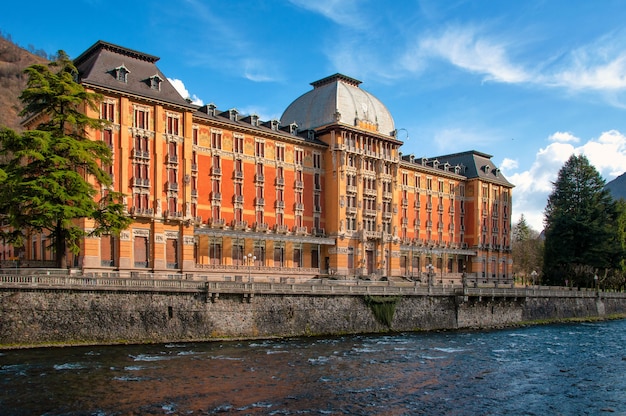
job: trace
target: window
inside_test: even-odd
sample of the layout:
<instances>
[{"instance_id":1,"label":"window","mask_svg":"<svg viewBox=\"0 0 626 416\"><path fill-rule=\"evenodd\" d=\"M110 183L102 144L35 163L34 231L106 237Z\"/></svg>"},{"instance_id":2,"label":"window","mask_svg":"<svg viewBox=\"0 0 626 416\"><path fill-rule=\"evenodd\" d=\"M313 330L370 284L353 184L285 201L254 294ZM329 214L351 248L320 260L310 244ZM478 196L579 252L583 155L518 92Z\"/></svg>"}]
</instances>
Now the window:
<instances>
[{"instance_id":1,"label":"window","mask_svg":"<svg viewBox=\"0 0 626 416\"><path fill-rule=\"evenodd\" d=\"M317 153L314 153L313 156L313 162L314 168L320 169L321 167L321 154Z\"/></svg>"},{"instance_id":2,"label":"window","mask_svg":"<svg viewBox=\"0 0 626 416\"><path fill-rule=\"evenodd\" d=\"M243 154L244 150L244 137L239 135L235 135L233 138L233 152L236 153Z\"/></svg>"},{"instance_id":3,"label":"window","mask_svg":"<svg viewBox=\"0 0 626 416\"><path fill-rule=\"evenodd\" d=\"M192 129L192 144L194 145L198 145L199 130L197 126L194 126Z\"/></svg>"},{"instance_id":4,"label":"window","mask_svg":"<svg viewBox=\"0 0 626 416\"><path fill-rule=\"evenodd\" d=\"M284 162L285 158L285 147L281 145L277 145L276 148L276 160L279 161Z\"/></svg>"},{"instance_id":5,"label":"window","mask_svg":"<svg viewBox=\"0 0 626 416\"><path fill-rule=\"evenodd\" d=\"M161 81L162 83L162 78L158 75L154 75L149 78L149 80L150 88L154 90L160 91Z\"/></svg>"},{"instance_id":6,"label":"window","mask_svg":"<svg viewBox=\"0 0 626 416\"><path fill-rule=\"evenodd\" d=\"M100 119L105 120L112 122L116 121L115 120L115 104L112 102L108 102L106 101L101 103Z\"/></svg>"},{"instance_id":7,"label":"window","mask_svg":"<svg viewBox=\"0 0 626 416\"><path fill-rule=\"evenodd\" d=\"M303 157L304 153L302 149L296 149L294 153L294 163L297 165L302 165L303 163Z\"/></svg>"},{"instance_id":8,"label":"window","mask_svg":"<svg viewBox=\"0 0 626 416\"><path fill-rule=\"evenodd\" d=\"M135 108L134 111L134 127L137 128L144 129L148 129L148 126L149 114L148 110L141 108Z\"/></svg>"},{"instance_id":9,"label":"window","mask_svg":"<svg viewBox=\"0 0 626 416\"><path fill-rule=\"evenodd\" d=\"M214 149L221 149L222 141L222 133L219 131L211 131L211 147Z\"/></svg>"},{"instance_id":10,"label":"window","mask_svg":"<svg viewBox=\"0 0 626 416\"><path fill-rule=\"evenodd\" d=\"M265 143L257 140L256 142L255 140L255 156L260 157L264 157Z\"/></svg>"},{"instance_id":11,"label":"window","mask_svg":"<svg viewBox=\"0 0 626 416\"><path fill-rule=\"evenodd\" d=\"M167 116L167 120L166 133L168 134L175 135L179 135L179 120L178 116L170 115Z\"/></svg>"},{"instance_id":12,"label":"window","mask_svg":"<svg viewBox=\"0 0 626 416\"><path fill-rule=\"evenodd\" d=\"M127 76L130 72L123 64L122 66L115 68L115 76L118 81L126 83L127 81Z\"/></svg>"}]
</instances>

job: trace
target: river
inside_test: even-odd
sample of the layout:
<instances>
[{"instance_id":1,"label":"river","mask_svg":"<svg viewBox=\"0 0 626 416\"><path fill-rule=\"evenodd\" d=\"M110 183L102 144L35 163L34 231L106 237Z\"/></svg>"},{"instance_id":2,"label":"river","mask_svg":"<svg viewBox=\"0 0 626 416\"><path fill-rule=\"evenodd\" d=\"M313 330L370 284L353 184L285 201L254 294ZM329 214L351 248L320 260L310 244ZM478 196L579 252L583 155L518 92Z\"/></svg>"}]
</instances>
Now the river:
<instances>
[{"instance_id":1,"label":"river","mask_svg":"<svg viewBox=\"0 0 626 416\"><path fill-rule=\"evenodd\" d=\"M238 414L269 415L336 415L586 415L609 414L626 415L626 320L603 322L538 326L489 331L462 331L288 339L255 341L57 348L0 351L0 415L182 415Z\"/></svg>"}]
</instances>

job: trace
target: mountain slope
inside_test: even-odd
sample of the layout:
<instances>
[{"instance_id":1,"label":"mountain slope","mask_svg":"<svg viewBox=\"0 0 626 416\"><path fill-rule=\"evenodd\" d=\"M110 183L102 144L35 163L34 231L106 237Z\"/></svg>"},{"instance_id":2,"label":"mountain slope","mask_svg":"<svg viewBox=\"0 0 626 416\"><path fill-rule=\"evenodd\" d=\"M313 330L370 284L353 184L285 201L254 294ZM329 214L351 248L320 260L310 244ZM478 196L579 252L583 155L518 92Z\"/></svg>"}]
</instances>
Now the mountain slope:
<instances>
[{"instance_id":1,"label":"mountain slope","mask_svg":"<svg viewBox=\"0 0 626 416\"><path fill-rule=\"evenodd\" d=\"M22 107L19 96L26 85L26 77L23 73L24 69L33 64L48 62L45 58L33 54L21 48L5 38L0 37L0 125L8 127L15 130L21 130L19 113Z\"/></svg>"}]
</instances>

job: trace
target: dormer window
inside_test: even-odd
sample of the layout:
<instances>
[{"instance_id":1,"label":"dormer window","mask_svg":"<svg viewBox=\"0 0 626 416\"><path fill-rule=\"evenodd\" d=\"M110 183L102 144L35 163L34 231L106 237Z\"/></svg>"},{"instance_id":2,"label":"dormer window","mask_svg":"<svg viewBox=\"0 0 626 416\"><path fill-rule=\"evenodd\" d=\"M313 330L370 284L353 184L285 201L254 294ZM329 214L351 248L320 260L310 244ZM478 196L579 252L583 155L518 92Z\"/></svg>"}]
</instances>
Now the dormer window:
<instances>
[{"instance_id":1,"label":"dormer window","mask_svg":"<svg viewBox=\"0 0 626 416\"><path fill-rule=\"evenodd\" d=\"M490 166L488 165L483 165L482 170L486 173L488 173L490 169Z\"/></svg>"},{"instance_id":2,"label":"dormer window","mask_svg":"<svg viewBox=\"0 0 626 416\"><path fill-rule=\"evenodd\" d=\"M130 72L123 64L122 65L116 68L115 69L115 76L118 81L122 82L127 83L127 76Z\"/></svg>"},{"instance_id":3,"label":"dormer window","mask_svg":"<svg viewBox=\"0 0 626 416\"><path fill-rule=\"evenodd\" d=\"M232 121L237 121L238 115L238 111L235 109L230 109L229 112L229 119Z\"/></svg>"},{"instance_id":4,"label":"dormer window","mask_svg":"<svg viewBox=\"0 0 626 416\"><path fill-rule=\"evenodd\" d=\"M271 121L271 129L276 131L277 129L278 131L279 121L275 119L274 119L272 120Z\"/></svg>"},{"instance_id":5,"label":"dormer window","mask_svg":"<svg viewBox=\"0 0 626 416\"><path fill-rule=\"evenodd\" d=\"M215 116L217 107L216 106L215 104L211 103L207 105L206 106L206 113L211 116Z\"/></svg>"},{"instance_id":6,"label":"dormer window","mask_svg":"<svg viewBox=\"0 0 626 416\"><path fill-rule=\"evenodd\" d=\"M291 123L289 126L289 128L290 134L295 135L297 134L298 130L298 125L295 123Z\"/></svg>"},{"instance_id":7,"label":"dormer window","mask_svg":"<svg viewBox=\"0 0 626 416\"><path fill-rule=\"evenodd\" d=\"M158 74L154 75L149 78L149 84L151 89L155 90L160 91L160 87L163 80Z\"/></svg>"},{"instance_id":8,"label":"dormer window","mask_svg":"<svg viewBox=\"0 0 626 416\"><path fill-rule=\"evenodd\" d=\"M259 116L255 114L252 114L250 117L250 122L252 126L258 127L259 121Z\"/></svg>"}]
</instances>

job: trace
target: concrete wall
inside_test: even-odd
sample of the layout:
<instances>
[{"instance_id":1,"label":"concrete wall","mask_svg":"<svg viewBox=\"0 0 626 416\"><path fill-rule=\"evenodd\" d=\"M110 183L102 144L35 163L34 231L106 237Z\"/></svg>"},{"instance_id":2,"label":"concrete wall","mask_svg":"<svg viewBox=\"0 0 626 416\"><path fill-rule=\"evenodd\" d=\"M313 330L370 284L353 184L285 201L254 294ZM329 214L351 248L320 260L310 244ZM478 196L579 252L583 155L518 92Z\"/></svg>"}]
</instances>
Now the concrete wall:
<instances>
[{"instance_id":1,"label":"concrete wall","mask_svg":"<svg viewBox=\"0 0 626 416\"><path fill-rule=\"evenodd\" d=\"M253 338L383 332L389 328L378 322L361 296L255 295L250 302L241 295L222 295L214 302L199 294L169 294L60 291L0 291L0 346L67 344L82 343L130 343ZM609 299L599 302L594 298L581 299L565 298L522 298L502 300L440 296L399 297L391 327L395 331L501 327L529 320L595 316L613 313L626 313L626 299Z\"/></svg>"}]
</instances>

